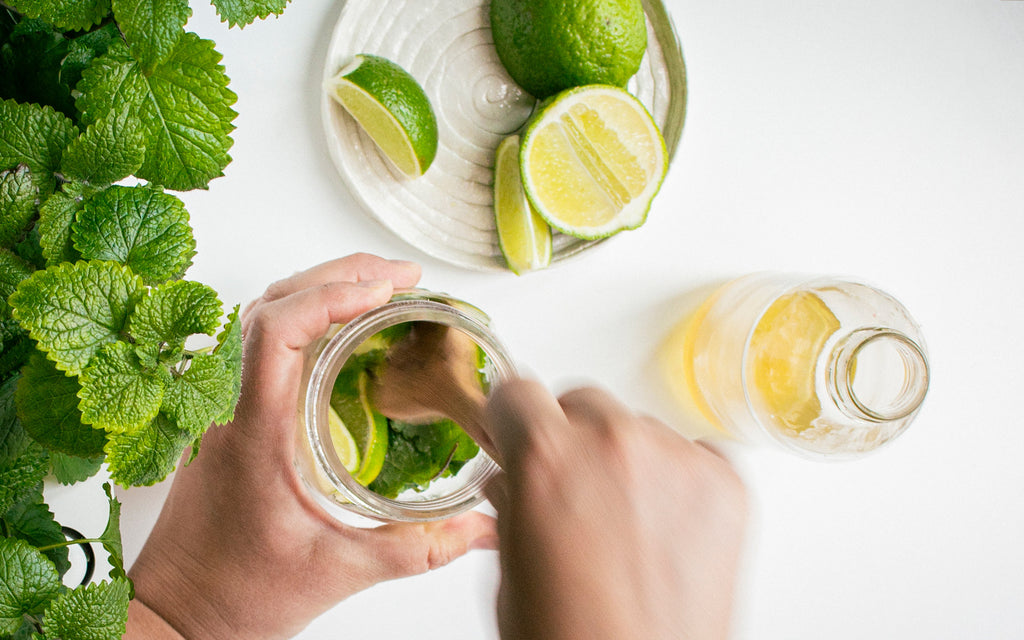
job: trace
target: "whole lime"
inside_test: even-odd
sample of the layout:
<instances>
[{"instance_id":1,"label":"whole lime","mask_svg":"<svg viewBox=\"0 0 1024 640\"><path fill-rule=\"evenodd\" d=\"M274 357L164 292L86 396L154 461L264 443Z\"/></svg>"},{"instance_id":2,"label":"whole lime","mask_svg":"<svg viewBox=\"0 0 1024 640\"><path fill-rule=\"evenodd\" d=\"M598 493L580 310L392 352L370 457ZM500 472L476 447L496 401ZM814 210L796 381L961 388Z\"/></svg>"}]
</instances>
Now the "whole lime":
<instances>
[{"instance_id":1,"label":"whole lime","mask_svg":"<svg viewBox=\"0 0 1024 640\"><path fill-rule=\"evenodd\" d=\"M499 58L513 79L525 90L542 99L568 88L591 84L606 84L623 86L638 70L647 45L647 33L644 13L640 0L491 0L490 18L494 42Z\"/></svg>"}]
</instances>

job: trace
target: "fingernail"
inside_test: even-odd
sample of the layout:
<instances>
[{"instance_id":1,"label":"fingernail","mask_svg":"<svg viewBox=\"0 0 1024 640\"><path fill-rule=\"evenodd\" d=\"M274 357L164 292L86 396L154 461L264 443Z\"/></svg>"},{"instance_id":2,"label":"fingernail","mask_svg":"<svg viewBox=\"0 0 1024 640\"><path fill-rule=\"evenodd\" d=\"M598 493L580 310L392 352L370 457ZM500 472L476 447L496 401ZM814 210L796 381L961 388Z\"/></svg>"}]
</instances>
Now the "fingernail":
<instances>
[{"instance_id":1,"label":"fingernail","mask_svg":"<svg viewBox=\"0 0 1024 640\"><path fill-rule=\"evenodd\" d=\"M390 281L386 280L369 280L365 281L361 281L357 282L357 286L373 289L378 288L382 288L390 285Z\"/></svg>"},{"instance_id":2,"label":"fingernail","mask_svg":"<svg viewBox=\"0 0 1024 640\"><path fill-rule=\"evenodd\" d=\"M499 546L498 547L499 540L497 536L492 536L483 536L472 541L468 547L471 550L498 550Z\"/></svg>"}]
</instances>

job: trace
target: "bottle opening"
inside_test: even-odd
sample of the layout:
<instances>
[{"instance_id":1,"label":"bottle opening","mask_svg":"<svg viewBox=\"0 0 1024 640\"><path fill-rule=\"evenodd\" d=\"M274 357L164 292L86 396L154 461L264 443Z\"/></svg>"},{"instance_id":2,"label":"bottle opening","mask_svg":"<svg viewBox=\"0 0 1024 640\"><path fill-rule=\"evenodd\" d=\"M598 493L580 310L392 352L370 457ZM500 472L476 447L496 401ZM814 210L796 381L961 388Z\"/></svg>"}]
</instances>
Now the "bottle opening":
<instances>
[{"instance_id":1,"label":"bottle opening","mask_svg":"<svg viewBox=\"0 0 1024 640\"><path fill-rule=\"evenodd\" d=\"M927 392L929 380L929 371L927 359L920 346L902 333L880 329L863 329L850 334L837 349L836 365L833 369L833 382L837 403L845 411L853 417L876 422L888 422L902 419L914 413L920 406Z\"/></svg>"}]
</instances>

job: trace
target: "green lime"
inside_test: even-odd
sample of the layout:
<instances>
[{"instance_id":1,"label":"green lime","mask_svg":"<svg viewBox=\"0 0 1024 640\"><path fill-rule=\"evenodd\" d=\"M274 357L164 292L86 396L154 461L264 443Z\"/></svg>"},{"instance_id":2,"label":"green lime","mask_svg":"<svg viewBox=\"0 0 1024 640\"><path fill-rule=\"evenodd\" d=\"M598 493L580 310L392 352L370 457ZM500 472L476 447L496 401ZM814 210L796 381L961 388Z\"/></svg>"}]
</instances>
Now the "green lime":
<instances>
[{"instance_id":1,"label":"green lime","mask_svg":"<svg viewBox=\"0 0 1024 640\"><path fill-rule=\"evenodd\" d=\"M648 209L664 178L668 164L664 140L649 113L637 99L623 89L602 84L569 89L557 95L541 108L527 124L520 147L520 167L524 189L531 204L550 226L569 235L586 239L603 238L622 230L636 228L646 220Z\"/></svg>"},{"instance_id":2,"label":"green lime","mask_svg":"<svg viewBox=\"0 0 1024 640\"><path fill-rule=\"evenodd\" d=\"M346 470L353 474L359 471L360 462L359 449L354 439L333 407L328 407L328 420L330 436L339 459Z\"/></svg>"},{"instance_id":3,"label":"green lime","mask_svg":"<svg viewBox=\"0 0 1024 640\"><path fill-rule=\"evenodd\" d=\"M435 114L423 89L409 73L396 64L382 57L361 53L325 83L324 89L350 113L390 161L405 175L414 178L426 172L435 157L438 145L438 130Z\"/></svg>"},{"instance_id":4,"label":"green lime","mask_svg":"<svg viewBox=\"0 0 1024 640\"><path fill-rule=\"evenodd\" d=\"M358 467L354 472L347 463L345 466L360 484L367 485L375 479L382 469L388 446L388 430L386 418L374 411L368 399L368 387L369 375L365 370L356 373L354 393L332 394L331 406L338 418L338 436L335 435L335 425L331 422L331 433L335 448L339 451L339 458L345 463L342 451L350 445L345 441L350 437L356 449Z\"/></svg>"},{"instance_id":5,"label":"green lime","mask_svg":"<svg viewBox=\"0 0 1024 640\"><path fill-rule=\"evenodd\" d=\"M638 70L647 45L647 30L641 0L491 0L490 19L494 42L499 58L513 79L531 94L542 99L571 87L592 84L623 86Z\"/></svg>"},{"instance_id":6,"label":"green lime","mask_svg":"<svg viewBox=\"0 0 1024 640\"><path fill-rule=\"evenodd\" d=\"M502 141L496 151L494 186L494 204L499 245L509 267L517 276L532 270L544 268L550 263L552 250L552 235L549 227L530 205L522 186L519 162L520 137L513 134Z\"/></svg>"}]
</instances>

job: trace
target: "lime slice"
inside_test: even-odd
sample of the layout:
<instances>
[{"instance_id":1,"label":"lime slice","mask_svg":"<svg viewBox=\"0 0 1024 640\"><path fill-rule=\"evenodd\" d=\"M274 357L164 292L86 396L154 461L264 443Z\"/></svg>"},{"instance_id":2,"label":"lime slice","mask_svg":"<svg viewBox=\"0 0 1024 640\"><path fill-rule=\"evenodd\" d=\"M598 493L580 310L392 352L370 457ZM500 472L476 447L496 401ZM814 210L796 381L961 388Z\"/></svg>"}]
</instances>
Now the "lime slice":
<instances>
[{"instance_id":1,"label":"lime slice","mask_svg":"<svg viewBox=\"0 0 1024 640\"><path fill-rule=\"evenodd\" d=\"M388 431L386 418L374 411L368 399L367 391L369 375L363 370L357 374L355 388L352 393L332 395L331 407L336 413L339 424L340 437L336 437L333 423L331 427L331 433L335 448L339 451L339 458L345 463L341 450L348 446L345 440L350 438L355 449L359 467L344 465L360 484L367 485L374 480L381 470L388 447Z\"/></svg>"},{"instance_id":2,"label":"lime slice","mask_svg":"<svg viewBox=\"0 0 1024 640\"><path fill-rule=\"evenodd\" d=\"M499 245L509 267L517 275L548 266L551 260L552 240L550 228L531 206L522 187L519 162L520 139L518 134L504 138L496 151L494 186L494 204Z\"/></svg>"},{"instance_id":3,"label":"lime slice","mask_svg":"<svg viewBox=\"0 0 1024 640\"><path fill-rule=\"evenodd\" d=\"M324 84L324 89L349 112L391 162L405 175L414 178L426 172L435 157L438 144L438 130L435 114L423 89L410 74L393 62L378 56L363 54L357 56Z\"/></svg>"},{"instance_id":4,"label":"lime slice","mask_svg":"<svg viewBox=\"0 0 1024 640\"><path fill-rule=\"evenodd\" d=\"M528 124L521 143L520 160L523 185L530 202L550 226L566 234L585 239L597 239L640 226L646 220L648 209L664 178L668 163L664 141L656 125L643 105L625 90L605 85L591 85L563 91L541 108Z\"/></svg>"},{"instance_id":5,"label":"lime slice","mask_svg":"<svg viewBox=\"0 0 1024 640\"><path fill-rule=\"evenodd\" d=\"M344 468L351 473L358 473L360 462L359 449L354 439L333 407L328 407L328 419L330 436L336 452Z\"/></svg>"}]
</instances>

